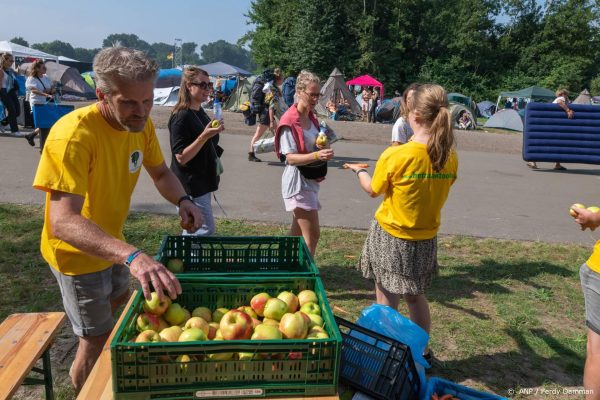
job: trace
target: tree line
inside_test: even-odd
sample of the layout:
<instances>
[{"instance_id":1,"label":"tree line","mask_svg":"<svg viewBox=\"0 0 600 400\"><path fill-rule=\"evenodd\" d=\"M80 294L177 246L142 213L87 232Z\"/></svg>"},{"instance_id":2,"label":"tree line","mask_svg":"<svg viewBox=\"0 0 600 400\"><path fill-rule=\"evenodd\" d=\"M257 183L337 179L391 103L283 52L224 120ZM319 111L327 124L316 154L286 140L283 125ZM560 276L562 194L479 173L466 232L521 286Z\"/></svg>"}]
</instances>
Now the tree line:
<instances>
[{"instance_id":1,"label":"tree line","mask_svg":"<svg viewBox=\"0 0 600 400\"><path fill-rule=\"evenodd\" d=\"M552 89L565 86L574 94L587 87L596 95L600 95L600 1L596 0L452 0L361 0L333 1L309 0L254 0L247 15L248 20L256 27L237 42L241 45L248 45L256 63L265 66L280 66L289 74L308 68L325 80L334 67L340 68L347 78L368 73L383 82L387 93L402 89L412 82L437 82L450 91L456 91L479 99L494 99L500 91L520 89L534 84Z\"/></svg>"},{"instance_id":2,"label":"tree line","mask_svg":"<svg viewBox=\"0 0 600 400\"><path fill-rule=\"evenodd\" d=\"M201 56L197 53L198 44L194 42L183 42L181 48L183 65L200 65L220 61L226 62L244 69L253 70L256 66L251 59L249 51L235 44L222 40L200 46ZM151 44L141 39L136 34L110 34L102 41L102 47L107 47L119 42L123 46L129 47L144 51L159 63L161 68L171 68L173 64L172 58L175 45L161 42ZM50 54L72 58L84 62L92 62L94 57L102 48L96 48L90 49L74 47L69 43L57 40L51 42L35 43L30 45L27 40L17 36L9 41L39 50Z\"/></svg>"}]
</instances>

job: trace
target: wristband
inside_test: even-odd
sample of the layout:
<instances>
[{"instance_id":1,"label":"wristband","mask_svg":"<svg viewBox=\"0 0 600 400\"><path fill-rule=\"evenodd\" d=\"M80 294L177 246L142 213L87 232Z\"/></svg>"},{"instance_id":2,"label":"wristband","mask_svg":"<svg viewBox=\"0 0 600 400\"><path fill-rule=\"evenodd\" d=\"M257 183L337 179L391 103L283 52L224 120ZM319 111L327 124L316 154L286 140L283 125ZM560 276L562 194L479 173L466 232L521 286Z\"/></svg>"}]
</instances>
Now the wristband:
<instances>
[{"instance_id":1,"label":"wristband","mask_svg":"<svg viewBox=\"0 0 600 400\"><path fill-rule=\"evenodd\" d=\"M143 252L141 250L137 249L129 255L124 263L125 266L130 267L132 262Z\"/></svg>"},{"instance_id":2,"label":"wristband","mask_svg":"<svg viewBox=\"0 0 600 400\"><path fill-rule=\"evenodd\" d=\"M187 195L187 194L179 198L177 202L177 206L180 207L181 202L185 200L189 200L189 201L193 202L193 199L191 195Z\"/></svg>"},{"instance_id":3,"label":"wristband","mask_svg":"<svg viewBox=\"0 0 600 400\"><path fill-rule=\"evenodd\" d=\"M367 172L368 174L368 170L364 168L361 168L357 170L356 173L357 177L361 172Z\"/></svg>"},{"instance_id":4,"label":"wristband","mask_svg":"<svg viewBox=\"0 0 600 400\"><path fill-rule=\"evenodd\" d=\"M313 157L316 161L317 160L319 159L318 152L313 152Z\"/></svg>"}]
</instances>

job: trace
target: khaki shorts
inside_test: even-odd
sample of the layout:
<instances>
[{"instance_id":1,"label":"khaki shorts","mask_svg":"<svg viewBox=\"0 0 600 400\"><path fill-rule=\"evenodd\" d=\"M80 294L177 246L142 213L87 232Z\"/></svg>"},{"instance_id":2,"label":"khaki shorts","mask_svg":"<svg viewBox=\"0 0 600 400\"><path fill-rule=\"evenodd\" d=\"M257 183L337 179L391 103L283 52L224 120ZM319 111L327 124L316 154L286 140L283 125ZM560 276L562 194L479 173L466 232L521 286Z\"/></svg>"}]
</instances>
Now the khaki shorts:
<instances>
[{"instance_id":1,"label":"khaki shorts","mask_svg":"<svg viewBox=\"0 0 600 400\"><path fill-rule=\"evenodd\" d=\"M597 334L600 335L600 274L592 270L584 263L580 268L580 280L585 302L585 307L586 325Z\"/></svg>"},{"instance_id":2,"label":"khaki shorts","mask_svg":"<svg viewBox=\"0 0 600 400\"><path fill-rule=\"evenodd\" d=\"M71 323L75 335L82 337L89 336L99 336L111 331L115 322L111 306L111 300L121 297L129 290L130 272L124 265L114 265L102 271L86 274L72 276L63 274L51 267L50 268L58 282L61 292L65 311Z\"/></svg>"}]
</instances>

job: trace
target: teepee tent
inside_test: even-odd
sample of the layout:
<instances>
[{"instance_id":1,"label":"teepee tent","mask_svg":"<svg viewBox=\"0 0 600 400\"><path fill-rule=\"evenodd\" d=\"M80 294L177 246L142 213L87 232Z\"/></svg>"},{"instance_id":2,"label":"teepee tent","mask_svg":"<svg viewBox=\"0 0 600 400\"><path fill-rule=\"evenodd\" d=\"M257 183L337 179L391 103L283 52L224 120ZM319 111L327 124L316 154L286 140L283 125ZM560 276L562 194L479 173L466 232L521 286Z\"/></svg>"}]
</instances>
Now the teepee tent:
<instances>
[{"instance_id":1,"label":"teepee tent","mask_svg":"<svg viewBox=\"0 0 600 400\"><path fill-rule=\"evenodd\" d=\"M590 92L586 89L585 88L573 102L575 104L588 104L586 105L592 104L592 100Z\"/></svg>"},{"instance_id":2,"label":"teepee tent","mask_svg":"<svg viewBox=\"0 0 600 400\"><path fill-rule=\"evenodd\" d=\"M517 111L512 109L505 109L497 111L484 125L484 127L505 129L518 131L523 132L523 121L521 117Z\"/></svg>"},{"instance_id":3,"label":"teepee tent","mask_svg":"<svg viewBox=\"0 0 600 400\"><path fill-rule=\"evenodd\" d=\"M334 68L325 84L322 86L321 93L322 96L315 108L316 114L327 116L328 112L325 105L330 101L337 105L339 102L348 103L347 111L352 114L361 115L361 107L352 94L345 83L343 75L338 68Z\"/></svg>"},{"instance_id":4,"label":"teepee tent","mask_svg":"<svg viewBox=\"0 0 600 400\"><path fill-rule=\"evenodd\" d=\"M236 86L233 90L230 96L226 102L221 109L236 112L241 112L240 105L245 102L250 100L250 95L253 84L257 77L255 76L245 77L239 76L238 82Z\"/></svg>"}]
</instances>

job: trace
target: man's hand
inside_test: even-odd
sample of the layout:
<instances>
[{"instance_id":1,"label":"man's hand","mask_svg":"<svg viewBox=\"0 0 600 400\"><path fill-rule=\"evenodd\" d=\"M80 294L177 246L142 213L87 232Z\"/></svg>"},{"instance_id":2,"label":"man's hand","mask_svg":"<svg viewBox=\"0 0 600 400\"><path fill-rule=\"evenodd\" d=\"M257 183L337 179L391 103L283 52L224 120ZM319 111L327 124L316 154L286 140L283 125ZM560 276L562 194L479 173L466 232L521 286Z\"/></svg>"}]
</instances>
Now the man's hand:
<instances>
[{"instance_id":1,"label":"man's hand","mask_svg":"<svg viewBox=\"0 0 600 400\"><path fill-rule=\"evenodd\" d=\"M193 202L188 200L181 201L179 208L180 222L180 226L184 229L191 233L197 231L203 224L203 219L202 214L198 206L196 206Z\"/></svg>"},{"instance_id":2,"label":"man's hand","mask_svg":"<svg viewBox=\"0 0 600 400\"><path fill-rule=\"evenodd\" d=\"M181 285L173 273L169 271L166 267L149 256L142 253L135 258L131 264L130 269L131 274L140 282L144 295L147 300L151 300L150 282L162 301L164 298L164 290L168 293L169 297L174 300L182 291Z\"/></svg>"},{"instance_id":3,"label":"man's hand","mask_svg":"<svg viewBox=\"0 0 600 400\"><path fill-rule=\"evenodd\" d=\"M581 230L585 230L589 228L593 232L600 224L600 218L599 213L596 213L583 208L573 206L570 208L578 214L575 218L575 222L579 224L581 228Z\"/></svg>"}]
</instances>

